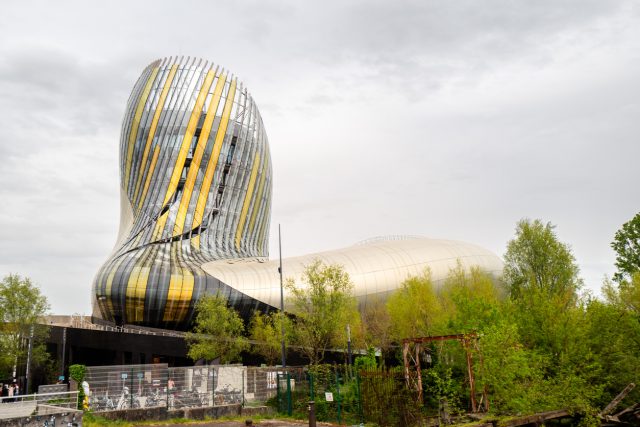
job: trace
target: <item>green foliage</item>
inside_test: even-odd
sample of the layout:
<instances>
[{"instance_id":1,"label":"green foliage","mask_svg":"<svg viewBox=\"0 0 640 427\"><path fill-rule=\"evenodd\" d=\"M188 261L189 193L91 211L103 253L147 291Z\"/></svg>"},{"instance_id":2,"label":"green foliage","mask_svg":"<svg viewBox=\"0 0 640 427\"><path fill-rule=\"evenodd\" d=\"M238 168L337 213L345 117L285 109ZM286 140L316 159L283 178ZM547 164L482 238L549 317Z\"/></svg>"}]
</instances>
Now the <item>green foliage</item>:
<instances>
[{"instance_id":1,"label":"green foliage","mask_svg":"<svg viewBox=\"0 0 640 427\"><path fill-rule=\"evenodd\" d=\"M427 369L424 380L425 395L426 399L431 400L431 407L437 407L442 402L446 402L449 414L458 414L464 412L461 399L463 393L462 386L460 382L460 378L454 380L452 370L450 367L440 365L435 369Z\"/></svg>"},{"instance_id":2,"label":"green foliage","mask_svg":"<svg viewBox=\"0 0 640 427\"><path fill-rule=\"evenodd\" d=\"M74 380L80 384L84 379L86 372L86 366L84 365L78 364L74 364L69 366L69 377Z\"/></svg>"},{"instance_id":3,"label":"green foliage","mask_svg":"<svg viewBox=\"0 0 640 427\"><path fill-rule=\"evenodd\" d=\"M290 342L293 328L291 319L279 312L273 312L269 314L262 314L256 311L252 317L249 329L250 338L256 342L253 347L254 352L264 357L269 364L275 365L281 358L282 327L284 327L284 334L285 344Z\"/></svg>"},{"instance_id":4,"label":"green foliage","mask_svg":"<svg viewBox=\"0 0 640 427\"><path fill-rule=\"evenodd\" d=\"M640 312L637 304L640 300L640 273L635 273L629 281L625 281L618 286L608 281L603 286L604 301L592 300L586 305L586 333L589 337L589 345L591 352L596 355L602 368L599 380L604 388L602 398L598 401L602 407L629 383L640 384L640 370L629 368L640 366ZM640 400L640 391L636 388L625 402L630 403Z\"/></svg>"},{"instance_id":5,"label":"green foliage","mask_svg":"<svg viewBox=\"0 0 640 427\"><path fill-rule=\"evenodd\" d=\"M480 389L486 387L490 396L493 411L499 413L526 413L534 410L529 394L531 387L543 379L543 358L535 351L525 348L521 343L516 325L505 322L501 322L485 329L480 340L480 352L483 362L480 368L478 383Z\"/></svg>"},{"instance_id":6,"label":"green foliage","mask_svg":"<svg viewBox=\"0 0 640 427\"><path fill-rule=\"evenodd\" d=\"M352 330L356 331L360 329L355 297L352 295L353 285L348 275L340 265L326 265L317 260L305 268L301 281L303 285L297 285L293 279L288 279L285 285L290 294L287 301L295 317L292 337L294 342L301 347L301 351L309 358L311 365L319 364L324 358L326 350L330 348L344 348L347 342L346 329L347 325L351 325Z\"/></svg>"},{"instance_id":7,"label":"green foliage","mask_svg":"<svg viewBox=\"0 0 640 427\"><path fill-rule=\"evenodd\" d=\"M616 260L615 265L618 270L614 276L614 280L621 282L629 277L634 273L640 271L640 212L629 221L623 224L620 230L615 233L614 240L610 245L616 253Z\"/></svg>"},{"instance_id":8,"label":"green foliage","mask_svg":"<svg viewBox=\"0 0 640 427\"><path fill-rule=\"evenodd\" d=\"M78 385L78 409L82 409L84 401L85 395L84 388L82 387L82 383L84 380L86 372L86 366L79 364L74 364L69 366L69 377L75 381Z\"/></svg>"},{"instance_id":9,"label":"green foliage","mask_svg":"<svg viewBox=\"0 0 640 427\"><path fill-rule=\"evenodd\" d=\"M372 298L368 297L365 305L361 310L361 320L364 345L367 348L374 347L380 349L381 355L381 363L384 363L386 355L391 351L392 339L391 319L384 301L379 298Z\"/></svg>"},{"instance_id":10,"label":"green foliage","mask_svg":"<svg viewBox=\"0 0 640 427\"><path fill-rule=\"evenodd\" d=\"M503 290L490 275L475 266L466 271L459 260L456 268L451 270L441 291L441 296L448 318L448 330L458 333L478 330L486 325L493 324L500 318L502 309L501 304L504 299Z\"/></svg>"},{"instance_id":11,"label":"green foliage","mask_svg":"<svg viewBox=\"0 0 640 427\"><path fill-rule=\"evenodd\" d=\"M40 321L46 314L49 308L46 297L40 293L40 289L27 278L23 278L18 275L11 274L4 277L0 283L0 349L0 377L8 378L15 362L22 364L26 362L28 347L26 343L29 337L33 335L32 348L32 366L37 367L46 364L49 358L44 342L49 333L49 329Z\"/></svg>"},{"instance_id":12,"label":"green foliage","mask_svg":"<svg viewBox=\"0 0 640 427\"><path fill-rule=\"evenodd\" d=\"M398 341L404 338L437 335L443 332L444 319L447 314L443 305L434 288L429 270L425 270L420 277L411 277L404 282L401 288L390 297L387 303L387 307L391 321L392 337Z\"/></svg>"},{"instance_id":13,"label":"green foliage","mask_svg":"<svg viewBox=\"0 0 640 427\"><path fill-rule=\"evenodd\" d=\"M240 353L248 348L248 340L242 335L244 331L244 324L238 313L227 305L227 299L217 295L208 295L201 298L196 306L196 317L193 332L186 335L186 339L189 346L188 356L194 360L203 359L209 361L219 358L222 363L228 363L238 360Z\"/></svg>"},{"instance_id":14,"label":"green foliage","mask_svg":"<svg viewBox=\"0 0 640 427\"><path fill-rule=\"evenodd\" d=\"M369 347L366 355L356 357L354 364L355 371L359 372L363 370L370 370L378 368L377 362L375 354L375 348Z\"/></svg>"}]
</instances>

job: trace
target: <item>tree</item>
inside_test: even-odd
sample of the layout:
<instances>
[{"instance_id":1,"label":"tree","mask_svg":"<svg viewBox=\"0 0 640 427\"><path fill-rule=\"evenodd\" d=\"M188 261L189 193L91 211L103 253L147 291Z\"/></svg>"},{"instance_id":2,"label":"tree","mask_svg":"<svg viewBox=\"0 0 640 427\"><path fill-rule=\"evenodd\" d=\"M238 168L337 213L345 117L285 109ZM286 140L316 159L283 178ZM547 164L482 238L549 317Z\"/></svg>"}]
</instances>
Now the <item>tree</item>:
<instances>
[{"instance_id":1,"label":"tree","mask_svg":"<svg viewBox=\"0 0 640 427\"><path fill-rule=\"evenodd\" d=\"M516 227L516 236L507 245L503 277L515 308L514 320L518 327L523 343L530 348L545 354L552 362L547 365L548 375L555 375L562 369L571 368L571 359L579 356L582 349L581 334L585 331L580 326L583 321L584 313L579 304L577 292L582 283L578 275L579 270L569 246L559 241L554 231L554 226L539 220L521 220Z\"/></svg>"},{"instance_id":2,"label":"tree","mask_svg":"<svg viewBox=\"0 0 640 427\"><path fill-rule=\"evenodd\" d=\"M254 352L264 357L268 364L274 365L281 359L282 331L282 324L284 321L285 337L284 335L285 343L289 342L291 338L292 324L291 320L280 312L273 312L269 314L263 314L256 311L252 317L249 329L250 337L254 342Z\"/></svg>"},{"instance_id":3,"label":"tree","mask_svg":"<svg viewBox=\"0 0 640 427\"><path fill-rule=\"evenodd\" d=\"M201 298L196 305L196 317L193 332L186 335L186 339L189 347L188 356L194 360L203 359L209 361L219 358L222 363L228 363L238 360L241 352L248 348L248 340L242 335L244 331L244 324L237 312L228 306L226 299L218 295L208 295Z\"/></svg>"},{"instance_id":4,"label":"tree","mask_svg":"<svg viewBox=\"0 0 640 427\"><path fill-rule=\"evenodd\" d=\"M32 339L32 356L31 361L34 367L44 363L49 359L45 348L44 341L48 335L48 329L44 324L43 319L49 308L46 297L40 293L40 289L27 278L23 278L18 275L10 274L0 282L0 347L2 351L0 355L0 376L7 378L16 366L26 363L29 339Z\"/></svg>"},{"instance_id":5,"label":"tree","mask_svg":"<svg viewBox=\"0 0 640 427\"><path fill-rule=\"evenodd\" d=\"M392 295L387 302L387 307L391 320L393 338L399 341L404 338L436 335L442 332L447 314L434 288L429 270L426 269L421 276L411 277L404 281L401 288Z\"/></svg>"},{"instance_id":6,"label":"tree","mask_svg":"<svg viewBox=\"0 0 640 427\"><path fill-rule=\"evenodd\" d=\"M492 276L476 266L466 270L459 261L455 269L451 269L441 290L441 297L449 318L449 323L453 332L457 333L481 330L484 326L494 324L498 321L503 310L502 304L504 297L503 290Z\"/></svg>"},{"instance_id":7,"label":"tree","mask_svg":"<svg viewBox=\"0 0 640 427\"><path fill-rule=\"evenodd\" d=\"M640 271L640 212L629 221L622 225L621 229L616 232L611 246L616 253L616 260L615 265L618 270L614 275L614 280L621 283L625 278L629 278L634 272Z\"/></svg>"},{"instance_id":8,"label":"tree","mask_svg":"<svg viewBox=\"0 0 640 427\"><path fill-rule=\"evenodd\" d=\"M512 298L519 299L531 292L539 292L550 295L562 295L574 298L582 283L578 275L579 269L569 246L559 241L554 231L554 226L549 223L544 224L540 219L533 220L523 219L517 223L515 238L508 242L507 249L504 258L504 279Z\"/></svg>"},{"instance_id":9,"label":"tree","mask_svg":"<svg viewBox=\"0 0 640 427\"><path fill-rule=\"evenodd\" d=\"M380 298L368 298L366 305L361 313L361 321L363 332L363 337L366 348L379 348L381 352L381 361L383 365L387 356L390 352L392 340L391 318L385 302Z\"/></svg>"},{"instance_id":10,"label":"tree","mask_svg":"<svg viewBox=\"0 0 640 427\"><path fill-rule=\"evenodd\" d=\"M635 273L630 281L624 281L625 285L616 286L610 280L606 280L602 288L603 300L597 299L590 300L586 306L586 312L587 344L589 351L595 354L601 368L596 382L597 386L604 388L604 393L597 406L602 407L608 403L630 382L637 384L640 380L640 371L635 367L640 366L640 301L640 273ZM640 399L640 394L639 390L634 390L629 397L634 403Z\"/></svg>"},{"instance_id":11,"label":"tree","mask_svg":"<svg viewBox=\"0 0 640 427\"><path fill-rule=\"evenodd\" d=\"M287 301L292 306L292 312L295 316L293 339L300 346L304 355L308 357L312 366L320 363L324 358L326 350L332 348L342 348L347 344L346 329L347 325L356 326L359 321L355 298L352 294L353 285L343 267L338 265L326 265L318 260L305 267L301 280L302 284L298 286L293 279L287 279L285 286L290 294Z\"/></svg>"}]
</instances>

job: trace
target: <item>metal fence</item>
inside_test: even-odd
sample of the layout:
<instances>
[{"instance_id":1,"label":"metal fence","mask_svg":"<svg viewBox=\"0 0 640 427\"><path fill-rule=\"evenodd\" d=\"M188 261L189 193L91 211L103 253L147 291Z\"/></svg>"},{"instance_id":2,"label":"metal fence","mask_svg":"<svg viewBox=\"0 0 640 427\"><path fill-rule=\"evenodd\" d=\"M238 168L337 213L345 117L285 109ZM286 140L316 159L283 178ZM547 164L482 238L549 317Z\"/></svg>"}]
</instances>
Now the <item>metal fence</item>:
<instances>
[{"instance_id":1,"label":"metal fence","mask_svg":"<svg viewBox=\"0 0 640 427\"><path fill-rule=\"evenodd\" d=\"M244 401L245 405L260 404L264 403L277 396L278 384L278 376L283 375L285 371L281 368L275 367L246 367Z\"/></svg>"},{"instance_id":2,"label":"metal fence","mask_svg":"<svg viewBox=\"0 0 640 427\"><path fill-rule=\"evenodd\" d=\"M188 407L209 406L213 406L216 376L216 372L215 368L207 366L201 367L169 368L167 387L168 392L167 399L167 405L169 409Z\"/></svg>"},{"instance_id":3,"label":"metal fence","mask_svg":"<svg viewBox=\"0 0 640 427\"><path fill-rule=\"evenodd\" d=\"M89 390L89 408L93 411L104 411L152 407L165 407L169 409L176 409L188 407L196 407L219 406L232 404L259 405L276 396L277 392L277 375L284 373L281 369L270 367L248 367L237 365L224 365L169 368L166 364L150 364L146 365L132 365L87 367L85 377Z\"/></svg>"},{"instance_id":4,"label":"metal fence","mask_svg":"<svg viewBox=\"0 0 640 427\"><path fill-rule=\"evenodd\" d=\"M320 421L334 422L340 425L356 425L366 423L383 426L395 426L402 427L424 425L429 418L422 405L417 402L415 390L409 388L403 371L374 368L357 371L352 366L336 365L320 365L312 367L288 369L277 374L277 411L303 419L307 414L309 401L314 401L316 418ZM436 413L435 420L439 419Z\"/></svg>"},{"instance_id":5,"label":"metal fence","mask_svg":"<svg viewBox=\"0 0 640 427\"><path fill-rule=\"evenodd\" d=\"M132 365L110 366L87 367L85 375L85 381L89 391L89 409L96 411L102 411L119 410L133 408L167 406L168 402L167 386L169 373L167 364L150 364L148 365Z\"/></svg>"},{"instance_id":6,"label":"metal fence","mask_svg":"<svg viewBox=\"0 0 640 427\"><path fill-rule=\"evenodd\" d=\"M318 420L335 422L341 425L345 424L354 425L364 421L361 402L359 378L349 366L337 365L320 365L309 369L305 368L289 368L277 376L277 408L279 412L300 417L306 416L309 401L315 401L315 412Z\"/></svg>"}]
</instances>

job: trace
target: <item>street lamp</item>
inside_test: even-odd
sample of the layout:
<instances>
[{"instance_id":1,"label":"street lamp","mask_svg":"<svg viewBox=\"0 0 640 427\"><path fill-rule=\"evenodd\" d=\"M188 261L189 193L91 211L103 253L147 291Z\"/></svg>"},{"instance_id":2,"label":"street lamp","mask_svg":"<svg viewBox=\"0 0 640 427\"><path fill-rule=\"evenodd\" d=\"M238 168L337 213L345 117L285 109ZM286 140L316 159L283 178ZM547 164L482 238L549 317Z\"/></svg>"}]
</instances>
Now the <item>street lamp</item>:
<instances>
[{"instance_id":1,"label":"street lamp","mask_svg":"<svg viewBox=\"0 0 640 427\"><path fill-rule=\"evenodd\" d=\"M347 339L348 349L347 347L348 353L348 364L351 365L352 363L351 341L351 335L350 326L348 323L346 328L347 332Z\"/></svg>"},{"instance_id":2,"label":"street lamp","mask_svg":"<svg viewBox=\"0 0 640 427\"><path fill-rule=\"evenodd\" d=\"M283 276L282 265L281 235L281 228L279 223L278 226L278 230L279 252L279 267L278 269L280 277L280 307L281 336L281 348L282 368L286 367L286 356L285 343L284 308Z\"/></svg>"}]
</instances>

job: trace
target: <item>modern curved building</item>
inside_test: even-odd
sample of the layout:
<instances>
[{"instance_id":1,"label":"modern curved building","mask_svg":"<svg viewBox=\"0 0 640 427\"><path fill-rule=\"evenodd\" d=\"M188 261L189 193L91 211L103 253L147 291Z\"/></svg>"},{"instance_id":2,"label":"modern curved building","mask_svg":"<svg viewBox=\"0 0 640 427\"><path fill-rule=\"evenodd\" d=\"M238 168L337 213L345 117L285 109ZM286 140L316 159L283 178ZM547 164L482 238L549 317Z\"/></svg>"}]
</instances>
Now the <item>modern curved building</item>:
<instances>
[{"instance_id":1,"label":"modern curved building","mask_svg":"<svg viewBox=\"0 0 640 427\"><path fill-rule=\"evenodd\" d=\"M115 248L97 274L93 286L93 316L120 324L134 324L175 329L187 328L193 316L195 304L203 294L223 294L246 318L255 310L266 311L279 306L279 276L276 263L267 260L272 186L271 161L267 138L258 108L244 86L230 73L207 61L191 58L168 58L154 62L145 69L135 85L128 101L122 126L120 146L121 223ZM356 295L363 304L374 295L385 296L397 289L407 276L420 274L427 266L437 284L458 261L467 266L476 265L496 274L503 268L500 259L485 249L461 242L410 238L376 240L344 249L284 260L283 268L288 277L300 278L304 266L316 259L343 265L354 282Z\"/></svg>"}]
</instances>

